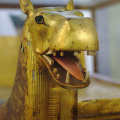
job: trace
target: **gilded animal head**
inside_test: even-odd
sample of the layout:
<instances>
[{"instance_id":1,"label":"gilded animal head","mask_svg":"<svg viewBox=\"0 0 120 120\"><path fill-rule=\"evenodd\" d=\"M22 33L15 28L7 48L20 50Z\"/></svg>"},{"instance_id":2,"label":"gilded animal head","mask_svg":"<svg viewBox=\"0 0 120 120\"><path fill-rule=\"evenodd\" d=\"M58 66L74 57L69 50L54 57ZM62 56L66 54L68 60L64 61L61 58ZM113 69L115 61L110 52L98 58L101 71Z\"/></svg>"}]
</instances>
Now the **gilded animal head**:
<instances>
[{"instance_id":1,"label":"gilded animal head","mask_svg":"<svg viewBox=\"0 0 120 120\"><path fill-rule=\"evenodd\" d=\"M87 86L89 82L87 81L89 80L88 75L83 69L81 66L76 63L80 61L74 55L74 53L82 51L88 51L88 53L93 53L99 49L98 35L97 34L93 21L89 18L84 17L83 13L77 10L74 10L73 0L70 0L67 6L65 7L47 7L35 9L34 8L32 4L29 0L20 0L20 5L22 10L26 15L27 13L27 19L25 24L26 28L29 32L30 37L32 44L33 42L34 51L41 56L42 56L48 69L49 69L50 73L55 81L60 85L64 87L68 86L66 87L78 88ZM80 67L80 71L78 70L74 73L75 69L79 69L76 67L70 68L69 66L73 64L74 67L75 63ZM58 62L53 65L53 66L49 65L47 61L47 60L52 61L51 58L52 60ZM69 72L71 76L71 78L69 78ZM70 80L66 81L68 80L67 79L72 79ZM59 73L61 74L56 74ZM59 75L62 74L61 76Z\"/></svg>"}]
</instances>

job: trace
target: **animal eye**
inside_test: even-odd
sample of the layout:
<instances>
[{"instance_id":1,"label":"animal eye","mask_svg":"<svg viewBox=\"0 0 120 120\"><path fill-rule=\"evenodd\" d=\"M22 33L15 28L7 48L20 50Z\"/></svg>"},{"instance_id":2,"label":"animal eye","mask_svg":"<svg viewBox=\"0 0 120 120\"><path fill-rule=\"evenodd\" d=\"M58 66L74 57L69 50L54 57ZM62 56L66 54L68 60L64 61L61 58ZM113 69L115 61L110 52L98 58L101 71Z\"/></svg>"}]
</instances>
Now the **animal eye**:
<instances>
[{"instance_id":1,"label":"animal eye","mask_svg":"<svg viewBox=\"0 0 120 120\"><path fill-rule=\"evenodd\" d=\"M44 23L44 19L43 16L36 16L35 19L36 23L39 24L43 24Z\"/></svg>"}]
</instances>

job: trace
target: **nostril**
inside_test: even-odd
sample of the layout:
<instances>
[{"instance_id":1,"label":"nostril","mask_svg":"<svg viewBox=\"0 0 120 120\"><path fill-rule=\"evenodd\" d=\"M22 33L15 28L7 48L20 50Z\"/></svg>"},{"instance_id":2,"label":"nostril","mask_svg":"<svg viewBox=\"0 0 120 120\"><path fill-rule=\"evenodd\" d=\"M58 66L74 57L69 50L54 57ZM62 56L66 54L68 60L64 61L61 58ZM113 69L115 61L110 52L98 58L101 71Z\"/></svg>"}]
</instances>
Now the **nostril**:
<instances>
[{"instance_id":1,"label":"nostril","mask_svg":"<svg viewBox=\"0 0 120 120\"><path fill-rule=\"evenodd\" d=\"M69 21L73 18L67 18L67 21Z\"/></svg>"}]
</instances>

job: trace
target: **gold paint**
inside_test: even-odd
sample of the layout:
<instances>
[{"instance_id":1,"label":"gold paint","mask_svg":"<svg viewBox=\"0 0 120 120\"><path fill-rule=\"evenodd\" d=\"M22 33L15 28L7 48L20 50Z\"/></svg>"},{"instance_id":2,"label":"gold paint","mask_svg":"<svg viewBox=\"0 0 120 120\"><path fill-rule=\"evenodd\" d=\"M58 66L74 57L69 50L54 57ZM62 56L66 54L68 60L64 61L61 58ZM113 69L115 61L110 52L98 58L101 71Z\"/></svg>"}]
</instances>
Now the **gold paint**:
<instances>
[{"instance_id":1,"label":"gold paint","mask_svg":"<svg viewBox=\"0 0 120 120\"><path fill-rule=\"evenodd\" d=\"M22 10L25 14L29 14L30 15L34 10L34 8L30 0L19 0L20 4L20 6Z\"/></svg>"},{"instance_id":2,"label":"gold paint","mask_svg":"<svg viewBox=\"0 0 120 120\"><path fill-rule=\"evenodd\" d=\"M80 62L84 68L86 67L85 64L85 52L83 51L80 52L82 53L77 56L79 57L81 61Z\"/></svg>"},{"instance_id":3,"label":"gold paint","mask_svg":"<svg viewBox=\"0 0 120 120\"><path fill-rule=\"evenodd\" d=\"M31 40L34 44L34 49L40 54L44 54L49 50L56 52L55 51L78 51L96 51L99 49L98 36L94 25L92 20L89 18L85 18L75 14L75 11L77 12L77 10L72 11L62 11L64 12L55 11L52 7L51 9L49 8L48 12L44 12L46 11L46 8L41 8L43 9L38 9L39 11L33 12L35 13L27 16L29 16L26 23L26 29L30 30L29 31L29 34L27 33L31 39ZM45 25L43 24L37 24L35 21L35 17L41 15L44 17ZM22 8L24 7L24 4L21 4ZM26 9L22 11L24 12ZM32 9L30 6L29 7Z\"/></svg>"},{"instance_id":4,"label":"gold paint","mask_svg":"<svg viewBox=\"0 0 120 120\"><path fill-rule=\"evenodd\" d=\"M46 108L47 110L48 102L48 76L46 76L46 71L42 72L39 72L38 59L36 56L35 52L33 50L32 46L28 47L28 52L29 50L28 59L28 65L27 63L28 67L27 66L28 70L28 73L27 73L29 81L28 79L28 96L26 96L26 101L25 118L28 119L36 120L36 119L38 120L39 118L43 120L47 120L47 113L48 115ZM33 76L33 72L32 70L36 71L35 72L35 79Z\"/></svg>"},{"instance_id":5,"label":"gold paint","mask_svg":"<svg viewBox=\"0 0 120 120\"><path fill-rule=\"evenodd\" d=\"M67 6L66 5L66 10L70 11L74 10L74 7L73 0L69 0L69 2Z\"/></svg>"},{"instance_id":6,"label":"gold paint","mask_svg":"<svg viewBox=\"0 0 120 120\"><path fill-rule=\"evenodd\" d=\"M78 106L78 120L107 120L120 119L120 99L118 98L114 99L101 99L93 100L83 101L79 101Z\"/></svg>"}]
</instances>

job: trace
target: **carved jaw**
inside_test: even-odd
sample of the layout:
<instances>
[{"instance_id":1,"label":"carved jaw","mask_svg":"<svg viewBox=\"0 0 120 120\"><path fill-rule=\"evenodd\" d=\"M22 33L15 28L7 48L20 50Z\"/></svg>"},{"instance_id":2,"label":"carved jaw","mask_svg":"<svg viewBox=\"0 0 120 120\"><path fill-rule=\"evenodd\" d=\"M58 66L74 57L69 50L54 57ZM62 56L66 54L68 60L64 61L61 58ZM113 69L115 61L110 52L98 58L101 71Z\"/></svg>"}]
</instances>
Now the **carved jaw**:
<instances>
[{"instance_id":1,"label":"carved jaw","mask_svg":"<svg viewBox=\"0 0 120 120\"><path fill-rule=\"evenodd\" d=\"M39 57L41 61L42 58L42 60L46 66L49 71L50 74L55 81L56 82L62 87L67 88L78 89L83 88L88 86L90 82L89 77L89 73L85 70L87 69L83 68L80 62L80 60L77 56L80 52L67 51L57 52L52 52L50 49L46 54L42 55L38 54L38 58Z\"/></svg>"}]
</instances>

